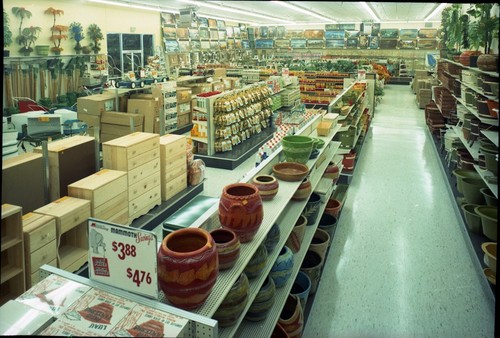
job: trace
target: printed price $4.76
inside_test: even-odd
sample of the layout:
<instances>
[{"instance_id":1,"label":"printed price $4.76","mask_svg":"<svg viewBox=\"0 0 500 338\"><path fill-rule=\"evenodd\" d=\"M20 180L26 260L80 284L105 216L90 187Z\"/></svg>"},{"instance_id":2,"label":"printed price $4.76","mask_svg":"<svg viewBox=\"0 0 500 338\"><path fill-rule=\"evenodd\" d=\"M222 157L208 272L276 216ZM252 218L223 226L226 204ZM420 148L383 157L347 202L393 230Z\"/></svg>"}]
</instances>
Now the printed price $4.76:
<instances>
[{"instance_id":1,"label":"printed price $4.76","mask_svg":"<svg viewBox=\"0 0 500 338\"><path fill-rule=\"evenodd\" d=\"M133 281L139 287L142 282L146 282L147 284L151 284L152 281L150 273L140 270L132 270L131 268L127 268L127 277Z\"/></svg>"}]
</instances>

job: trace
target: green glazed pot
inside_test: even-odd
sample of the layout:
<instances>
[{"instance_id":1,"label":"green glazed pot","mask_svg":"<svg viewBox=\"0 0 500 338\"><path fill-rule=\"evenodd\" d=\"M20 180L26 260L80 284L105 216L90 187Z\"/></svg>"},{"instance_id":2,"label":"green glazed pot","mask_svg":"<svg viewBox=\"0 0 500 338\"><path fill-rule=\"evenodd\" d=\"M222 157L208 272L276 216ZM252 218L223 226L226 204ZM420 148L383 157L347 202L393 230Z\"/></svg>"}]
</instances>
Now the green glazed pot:
<instances>
[{"instance_id":1,"label":"green glazed pot","mask_svg":"<svg viewBox=\"0 0 500 338\"><path fill-rule=\"evenodd\" d=\"M463 178L481 179L481 176L474 170L467 170L455 169L454 171L453 169L453 173L457 178L457 190L461 193L463 193L462 182Z\"/></svg>"},{"instance_id":2,"label":"green glazed pot","mask_svg":"<svg viewBox=\"0 0 500 338\"><path fill-rule=\"evenodd\" d=\"M321 149L325 144L325 142L321 139L318 138L318 140L317 138L318 142L316 146L316 149Z\"/></svg>"},{"instance_id":3,"label":"green glazed pot","mask_svg":"<svg viewBox=\"0 0 500 338\"><path fill-rule=\"evenodd\" d=\"M497 227L498 219L497 221L498 209L494 206L479 206L475 208L475 211L481 218L483 233L485 236L493 241L497 241Z\"/></svg>"},{"instance_id":4,"label":"green glazed pot","mask_svg":"<svg viewBox=\"0 0 500 338\"><path fill-rule=\"evenodd\" d=\"M244 270L245 273L250 280L258 276L265 267L267 260L268 253L267 255L267 250L263 242L258 248L248 263Z\"/></svg>"},{"instance_id":5,"label":"green glazed pot","mask_svg":"<svg viewBox=\"0 0 500 338\"><path fill-rule=\"evenodd\" d=\"M477 179L465 178L462 182L463 193L467 203L484 205L485 203L484 197L480 191L480 189L486 187L486 183L481 179Z\"/></svg>"},{"instance_id":6,"label":"green glazed pot","mask_svg":"<svg viewBox=\"0 0 500 338\"><path fill-rule=\"evenodd\" d=\"M312 152L314 143L311 137L295 135L287 135L282 140L282 146L284 155L287 162L296 162L306 164Z\"/></svg>"},{"instance_id":7,"label":"green glazed pot","mask_svg":"<svg viewBox=\"0 0 500 338\"><path fill-rule=\"evenodd\" d=\"M243 272L238 279L233 285L214 315L213 318L217 320L220 327L226 327L234 325L245 307L248 301L248 297L249 283L247 277Z\"/></svg>"},{"instance_id":8,"label":"green glazed pot","mask_svg":"<svg viewBox=\"0 0 500 338\"><path fill-rule=\"evenodd\" d=\"M464 212L466 223L468 227L472 232L480 234L482 233L482 229L481 218L475 211L475 208L480 205L474 204L465 204L461 206L461 207Z\"/></svg>"},{"instance_id":9,"label":"green glazed pot","mask_svg":"<svg viewBox=\"0 0 500 338\"><path fill-rule=\"evenodd\" d=\"M494 195L489 188L484 188L480 189L480 191L483 195L488 206L495 206L498 204L498 200Z\"/></svg>"}]
</instances>

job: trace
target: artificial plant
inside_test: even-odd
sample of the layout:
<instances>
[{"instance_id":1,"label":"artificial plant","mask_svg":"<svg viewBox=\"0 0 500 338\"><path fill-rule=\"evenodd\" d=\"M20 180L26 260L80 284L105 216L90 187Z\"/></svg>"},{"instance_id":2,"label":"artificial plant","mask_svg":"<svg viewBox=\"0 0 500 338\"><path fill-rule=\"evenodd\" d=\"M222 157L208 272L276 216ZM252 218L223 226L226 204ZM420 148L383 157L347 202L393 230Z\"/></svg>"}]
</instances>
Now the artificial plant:
<instances>
[{"instance_id":1,"label":"artificial plant","mask_svg":"<svg viewBox=\"0 0 500 338\"><path fill-rule=\"evenodd\" d=\"M484 47L485 53L489 54L491 50L491 45L494 37L498 37L499 25L499 18L495 15L490 14L495 3L473 3L471 8L466 12L475 19L473 22L474 27L471 27L471 29L477 32L481 36L481 40L478 43L480 47Z\"/></svg>"},{"instance_id":2,"label":"artificial plant","mask_svg":"<svg viewBox=\"0 0 500 338\"><path fill-rule=\"evenodd\" d=\"M12 44L12 32L10 29L9 21L9 17L7 13L4 8L3 13L3 18L4 36L4 40L3 45L4 43L4 49L6 48Z\"/></svg>"},{"instance_id":3,"label":"artificial plant","mask_svg":"<svg viewBox=\"0 0 500 338\"><path fill-rule=\"evenodd\" d=\"M37 39L38 35L41 31L41 28L37 26L32 26L23 28L23 24L25 19L29 19L33 14L28 10L23 7L13 7L12 10L13 14L20 19L19 30L19 34L16 38L16 42L21 46L20 52L25 55L29 55L33 50L33 46Z\"/></svg>"},{"instance_id":4,"label":"artificial plant","mask_svg":"<svg viewBox=\"0 0 500 338\"><path fill-rule=\"evenodd\" d=\"M76 52L76 54L80 54L82 50L82 47L80 43L85 37L81 23L77 22L72 22L69 27L69 31L72 39L76 41L76 44L74 48Z\"/></svg>"},{"instance_id":5,"label":"artificial plant","mask_svg":"<svg viewBox=\"0 0 500 338\"><path fill-rule=\"evenodd\" d=\"M101 48L100 47L100 41L104 39L104 37L100 28L100 27L95 24L90 24L87 30L87 34L89 38L94 42L91 46L91 47L95 54L98 54Z\"/></svg>"},{"instance_id":6,"label":"artificial plant","mask_svg":"<svg viewBox=\"0 0 500 338\"><path fill-rule=\"evenodd\" d=\"M65 33L68 31L69 27L64 25L56 25L56 19L57 15L63 15L65 11L49 7L45 12L45 14L49 14L53 16L53 24L51 28L51 35L50 39L54 45L51 49L55 54L59 54L63 49L61 45L62 40L66 40L69 36Z\"/></svg>"}]
</instances>

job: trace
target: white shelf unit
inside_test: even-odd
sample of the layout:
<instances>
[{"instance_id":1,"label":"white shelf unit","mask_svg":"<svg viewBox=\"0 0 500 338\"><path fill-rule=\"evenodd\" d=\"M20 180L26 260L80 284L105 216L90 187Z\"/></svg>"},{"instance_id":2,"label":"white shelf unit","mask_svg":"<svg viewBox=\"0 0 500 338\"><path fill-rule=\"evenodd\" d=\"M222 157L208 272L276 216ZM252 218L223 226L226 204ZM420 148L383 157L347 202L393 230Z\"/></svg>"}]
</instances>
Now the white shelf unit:
<instances>
[{"instance_id":1,"label":"white shelf unit","mask_svg":"<svg viewBox=\"0 0 500 338\"><path fill-rule=\"evenodd\" d=\"M498 119L492 118L485 118L479 115L477 109L467 105L466 102L459 98L454 95L452 95L457 101L471 113L483 123L494 126L499 126L499 123Z\"/></svg>"},{"instance_id":2,"label":"white shelf unit","mask_svg":"<svg viewBox=\"0 0 500 338\"><path fill-rule=\"evenodd\" d=\"M491 178L495 177L495 175L486 169L481 169L478 165L474 165L475 170L477 171L490 190L492 191L496 198L498 198L498 184L489 182L488 179Z\"/></svg>"},{"instance_id":3,"label":"white shelf unit","mask_svg":"<svg viewBox=\"0 0 500 338\"><path fill-rule=\"evenodd\" d=\"M482 130L481 129L481 133L487 137L490 141L498 147L499 143L499 133L498 131Z\"/></svg>"},{"instance_id":4,"label":"white shelf unit","mask_svg":"<svg viewBox=\"0 0 500 338\"><path fill-rule=\"evenodd\" d=\"M471 146L470 144L464 137L462 132L459 127L453 126L452 127L452 128L455 132L461 141L467 149L473 158L476 160L478 159L479 151L479 142L474 142Z\"/></svg>"}]
</instances>

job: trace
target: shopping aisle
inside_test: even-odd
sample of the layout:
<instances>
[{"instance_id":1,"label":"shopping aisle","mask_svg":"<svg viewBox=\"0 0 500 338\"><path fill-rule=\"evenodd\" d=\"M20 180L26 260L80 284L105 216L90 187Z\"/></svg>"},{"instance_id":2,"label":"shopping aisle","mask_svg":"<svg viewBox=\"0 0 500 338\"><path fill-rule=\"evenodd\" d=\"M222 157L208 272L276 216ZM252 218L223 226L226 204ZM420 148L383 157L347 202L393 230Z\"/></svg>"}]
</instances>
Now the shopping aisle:
<instances>
[{"instance_id":1,"label":"shopping aisle","mask_svg":"<svg viewBox=\"0 0 500 338\"><path fill-rule=\"evenodd\" d=\"M432 142L427 136L423 110L416 108L415 97L408 86L386 86L382 102L377 106L371 132L365 142L347 197L303 337L493 337L494 305L483 290L474 262L470 255L442 175Z\"/></svg>"}]
</instances>

